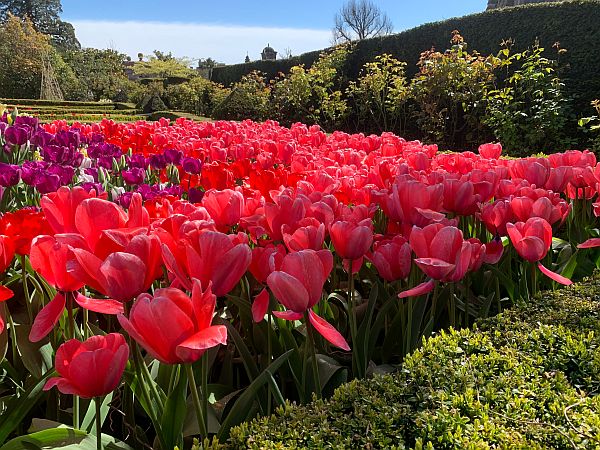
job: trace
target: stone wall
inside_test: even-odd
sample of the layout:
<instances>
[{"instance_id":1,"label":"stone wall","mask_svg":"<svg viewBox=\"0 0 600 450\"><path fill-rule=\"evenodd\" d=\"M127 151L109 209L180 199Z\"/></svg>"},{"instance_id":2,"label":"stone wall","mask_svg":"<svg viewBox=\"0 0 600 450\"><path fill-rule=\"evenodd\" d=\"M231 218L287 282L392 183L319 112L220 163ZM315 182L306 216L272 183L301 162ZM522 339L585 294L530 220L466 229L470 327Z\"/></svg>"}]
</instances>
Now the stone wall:
<instances>
[{"instance_id":1,"label":"stone wall","mask_svg":"<svg viewBox=\"0 0 600 450\"><path fill-rule=\"evenodd\" d=\"M517 6L532 3L539 3L557 1L561 0L488 0L487 10L508 7Z\"/></svg>"}]
</instances>

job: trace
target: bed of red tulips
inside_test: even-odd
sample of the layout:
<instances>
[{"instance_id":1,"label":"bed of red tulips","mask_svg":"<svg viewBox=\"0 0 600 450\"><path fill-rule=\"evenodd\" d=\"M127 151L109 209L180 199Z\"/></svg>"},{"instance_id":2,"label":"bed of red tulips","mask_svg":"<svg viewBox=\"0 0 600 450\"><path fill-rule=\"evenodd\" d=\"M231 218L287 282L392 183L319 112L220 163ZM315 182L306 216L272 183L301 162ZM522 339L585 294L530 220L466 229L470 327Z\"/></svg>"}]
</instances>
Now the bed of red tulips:
<instances>
[{"instance_id":1,"label":"bed of red tulips","mask_svg":"<svg viewBox=\"0 0 600 450\"><path fill-rule=\"evenodd\" d=\"M593 153L577 151L520 159L503 158L500 144L483 144L477 153L440 153L436 146L406 141L390 133L374 136L323 133L318 127L297 124L288 129L273 122L155 122L39 125L35 119L5 116L0 124L2 206L4 213L0 221L0 268L4 273L0 295L0 444L10 438L7 449L33 441L58 448L66 439L79 445L170 449L190 444L189 437L226 439L231 427L290 400L303 402L332 392L343 381L392 369L427 336L447 326L466 326L517 302L532 302L540 289L553 288L589 274L600 262L597 222L600 168Z\"/></svg>"}]
</instances>

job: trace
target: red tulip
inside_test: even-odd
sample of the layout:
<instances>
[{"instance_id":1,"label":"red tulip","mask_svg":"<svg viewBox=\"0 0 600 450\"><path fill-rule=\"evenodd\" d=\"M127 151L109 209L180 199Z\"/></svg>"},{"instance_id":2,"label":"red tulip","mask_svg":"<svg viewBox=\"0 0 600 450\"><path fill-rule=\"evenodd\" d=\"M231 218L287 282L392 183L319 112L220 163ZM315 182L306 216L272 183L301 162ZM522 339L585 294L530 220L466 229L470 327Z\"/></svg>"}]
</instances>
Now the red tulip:
<instances>
[{"instance_id":1,"label":"red tulip","mask_svg":"<svg viewBox=\"0 0 600 450\"><path fill-rule=\"evenodd\" d=\"M12 239L4 235L0 235L0 272L4 272L9 265L11 264L14 257L14 247ZM0 285L0 303L14 297L14 293L9 288ZM4 331L5 323L3 316L1 314L3 306L0 304L0 334Z\"/></svg>"},{"instance_id":2,"label":"red tulip","mask_svg":"<svg viewBox=\"0 0 600 450\"><path fill-rule=\"evenodd\" d=\"M177 249L177 257L169 247L163 244L162 251L165 264L170 272L174 275L181 284L189 290L191 286L191 279L198 278L204 286L212 281L213 291L217 296L222 296L230 292L239 281L250 265L252 253L246 242L246 235L229 235L218 232L201 230L189 233L189 242L182 242Z\"/></svg>"},{"instance_id":3,"label":"red tulip","mask_svg":"<svg viewBox=\"0 0 600 450\"><path fill-rule=\"evenodd\" d=\"M477 205L480 201L480 197L476 195L474 185L471 181L462 179L452 179L446 178L443 183L444 188L443 199L444 210L458 215L467 216L472 215L477 209Z\"/></svg>"},{"instance_id":4,"label":"red tulip","mask_svg":"<svg viewBox=\"0 0 600 450\"><path fill-rule=\"evenodd\" d=\"M9 236L13 242L16 253L20 255L29 255L32 240L39 235L53 234L45 217L43 212L35 210L34 208L24 208L13 212L5 213L0 220L0 233Z\"/></svg>"},{"instance_id":5,"label":"red tulip","mask_svg":"<svg viewBox=\"0 0 600 450\"><path fill-rule=\"evenodd\" d=\"M415 262L425 274L436 280L447 281L458 281L464 276L470 266L472 248L470 243L464 241L462 233L458 228L451 226L444 226L440 224L431 224L422 229L418 227L414 227L409 239L410 245L417 256Z\"/></svg>"},{"instance_id":6,"label":"red tulip","mask_svg":"<svg viewBox=\"0 0 600 450\"><path fill-rule=\"evenodd\" d=\"M531 262L539 261L545 257L551 246L552 240L552 229L549 223L544 219L536 217L527 220L527 222L507 223L507 229L510 239L518 254L524 259Z\"/></svg>"},{"instance_id":7,"label":"red tulip","mask_svg":"<svg viewBox=\"0 0 600 450\"><path fill-rule=\"evenodd\" d=\"M105 336L93 336L82 343L74 338L66 342L57 349L55 360L55 367L60 376L50 378L46 383L43 389L48 390L56 386L61 393L75 395L85 398L102 397L115 390L118 386L125 368L129 355L129 348L123 336L117 333L112 333Z\"/></svg>"},{"instance_id":8,"label":"red tulip","mask_svg":"<svg viewBox=\"0 0 600 450\"><path fill-rule=\"evenodd\" d=\"M230 189L219 191L212 189L206 191L202 200L202 204L206 209L219 229L226 229L234 225L237 225L244 212L244 197L241 192Z\"/></svg>"},{"instance_id":9,"label":"red tulip","mask_svg":"<svg viewBox=\"0 0 600 450\"><path fill-rule=\"evenodd\" d=\"M261 283L266 283L267 277L275 270L279 270L283 261L283 259L287 253L284 246L280 244L276 245L270 244L265 247L255 247L252 251L252 258L249 270L256 280Z\"/></svg>"},{"instance_id":10,"label":"red tulip","mask_svg":"<svg viewBox=\"0 0 600 450\"><path fill-rule=\"evenodd\" d=\"M376 268L380 276L386 281L391 282L405 278L409 275L412 261L411 248L407 241L401 236L396 236L393 240L389 241L377 242L374 246L374 251L366 257Z\"/></svg>"},{"instance_id":11,"label":"red tulip","mask_svg":"<svg viewBox=\"0 0 600 450\"><path fill-rule=\"evenodd\" d=\"M510 172L512 178L523 179L527 180L530 183L538 187L543 187L548 179L549 178L550 164L547 158L535 158L527 158L511 160L509 168Z\"/></svg>"},{"instance_id":12,"label":"red tulip","mask_svg":"<svg viewBox=\"0 0 600 450\"><path fill-rule=\"evenodd\" d=\"M489 232L495 235L506 236L506 223L514 221L514 214L509 200L497 200L496 202L486 204L481 206L481 210L480 217Z\"/></svg>"},{"instance_id":13,"label":"red tulip","mask_svg":"<svg viewBox=\"0 0 600 450\"><path fill-rule=\"evenodd\" d=\"M330 228L330 236L336 252L342 259L355 260L363 257L370 248L373 241L372 219L365 219L357 223L346 221L338 221L333 223Z\"/></svg>"},{"instance_id":14,"label":"red tulip","mask_svg":"<svg viewBox=\"0 0 600 450\"><path fill-rule=\"evenodd\" d=\"M156 290L153 296L149 294L141 294L134 304L127 319L122 313L118 315L119 323L129 334L138 343L153 357L166 364L191 363L197 361L204 353L208 349L221 344L226 344L227 338L227 328L222 325L211 325L216 302L216 297L212 292L210 283L203 293L199 280L193 280L192 293L191 299L183 291L173 288L165 288Z\"/></svg>"},{"instance_id":15,"label":"red tulip","mask_svg":"<svg viewBox=\"0 0 600 450\"><path fill-rule=\"evenodd\" d=\"M43 196L40 203L45 216L54 232L55 233L78 233L75 217L77 208L84 200L97 197L95 191L87 191L81 187L60 187L56 192L50 193Z\"/></svg>"},{"instance_id":16,"label":"red tulip","mask_svg":"<svg viewBox=\"0 0 600 450\"><path fill-rule=\"evenodd\" d=\"M122 252L111 253L106 259L102 260L92 253L83 249L72 249L76 259L69 264L69 270L75 278L104 295L111 300L93 299L78 295L76 300L81 306L96 312L111 314L115 314L122 311L122 307L119 303L129 301L149 289L152 284L162 273L161 268L162 264L160 242L156 236L136 235Z\"/></svg>"},{"instance_id":17,"label":"red tulip","mask_svg":"<svg viewBox=\"0 0 600 450\"><path fill-rule=\"evenodd\" d=\"M489 144L484 144L480 145L478 151L480 155L484 158L491 159L496 159L500 158L502 151L502 144L487 143Z\"/></svg>"},{"instance_id":18,"label":"red tulip","mask_svg":"<svg viewBox=\"0 0 600 450\"><path fill-rule=\"evenodd\" d=\"M288 320L297 320L303 317L305 311L309 311L309 321L321 335L331 343L345 350L349 350L348 344L338 331L325 321L314 313L311 309L321 298L324 284L333 268L333 257L330 251L326 250L315 251L311 250L303 250L286 255L281 266L281 270L272 272L267 279L267 283L274 295L289 311L274 311L275 316Z\"/></svg>"},{"instance_id":19,"label":"red tulip","mask_svg":"<svg viewBox=\"0 0 600 450\"><path fill-rule=\"evenodd\" d=\"M317 219L311 219L318 224L312 223L310 225L298 227L292 234L289 225L283 225L282 228L283 239L286 246L290 251L297 251L307 249L319 250L323 248L323 246L325 235L325 226L322 222L319 225ZM308 219L304 219L303 222Z\"/></svg>"}]
</instances>

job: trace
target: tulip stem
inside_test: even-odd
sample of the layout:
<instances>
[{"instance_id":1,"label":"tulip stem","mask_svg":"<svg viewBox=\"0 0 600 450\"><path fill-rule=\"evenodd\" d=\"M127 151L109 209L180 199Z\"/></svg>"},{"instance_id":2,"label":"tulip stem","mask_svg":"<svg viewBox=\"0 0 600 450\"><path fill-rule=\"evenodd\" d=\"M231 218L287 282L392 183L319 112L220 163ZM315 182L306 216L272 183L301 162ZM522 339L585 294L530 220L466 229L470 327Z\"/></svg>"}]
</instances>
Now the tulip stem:
<instances>
[{"instance_id":1,"label":"tulip stem","mask_svg":"<svg viewBox=\"0 0 600 450\"><path fill-rule=\"evenodd\" d=\"M95 403L95 412L96 432L96 436L97 450L102 450L102 440L101 425L102 427L101 420L101 409L102 397L95 397L94 401Z\"/></svg>"},{"instance_id":2,"label":"tulip stem","mask_svg":"<svg viewBox=\"0 0 600 450\"><path fill-rule=\"evenodd\" d=\"M314 382L313 385L316 392L317 398L321 398L322 387L321 387L315 346L314 337L312 326L309 320L308 311L305 311L304 316L307 332L307 338L308 350L307 355L311 356L311 362Z\"/></svg>"},{"instance_id":3,"label":"tulip stem","mask_svg":"<svg viewBox=\"0 0 600 450\"><path fill-rule=\"evenodd\" d=\"M185 364L185 367L188 379L188 382L192 395L193 402L196 414L200 432L202 440L208 437L206 422L201 405L197 387L195 380L192 364Z\"/></svg>"},{"instance_id":4,"label":"tulip stem","mask_svg":"<svg viewBox=\"0 0 600 450\"><path fill-rule=\"evenodd\" d=\"M356 344L357 328L355 311L354 306L354 277L352 271L352 260L349 261L348 282L348 315L349 317L352 345L355 350L352 353L353 367L353 371L357 376L359 378L363 378L364 374L363 373L361 361L358 361L359 355L356 348Z\"/></svg>"},{"instance_id":5,"label":"tulip stem","mask_svg":"<svg viewBox=\"0 0 600 450\"><path fill-rule=\"evenodd\" d=\"M79 396L75 395L73 395L73 427L76 431L80 428L79 417Z\"/></svg>"},{"instance_id":6,"label":"tulip stem","mask_svg":"<svg viewBox=\"0 0 600 450\"><path fill-rule=\"evenodd\" d=\"M272 312L270 306L267 311L267 359L266 368L270 365L272 358L272 344L271 340L272 326L271 324L272 320ZM271 416L272 404L272 399L271 388L270 384L268 388L267 411L267 416Z\"/></svg>"},{"instance_id":7,"label":"tulip stem","mask_svg":"<svg viewBox=\"0 0 600 450\"><path fill-rule=\"evenodd\" d=\"M20 258L23 289L24 293L27 310L28 315L30 323L33 323L33 317L31 307L29 291L28 285L26 265L26 258L24 254Z\"/></svg>"},{"instance_id":8,"label":"tulip stem","mask_svg":"<svg viewBox=\"0 0 600 450\"><path fill-rule=\"evenodd\" d=\"M208 382L208 354L206 351L201 358L201 382L202 404L202 410L203 416L208 427L207 420L208 422L208 390L207 386Z\"/></svg>"}]
</instances>

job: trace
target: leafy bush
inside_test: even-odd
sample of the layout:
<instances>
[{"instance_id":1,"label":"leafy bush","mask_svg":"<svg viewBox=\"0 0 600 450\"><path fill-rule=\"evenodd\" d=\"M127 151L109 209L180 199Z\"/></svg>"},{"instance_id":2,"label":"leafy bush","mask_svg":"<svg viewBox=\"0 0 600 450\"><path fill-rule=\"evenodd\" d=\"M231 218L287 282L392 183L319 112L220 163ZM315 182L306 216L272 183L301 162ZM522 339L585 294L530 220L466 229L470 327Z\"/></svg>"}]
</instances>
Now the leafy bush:
<instances>
[{"instance_id":1,"label":"leafy bush","mask_svg":"<svg viewBox=\"0 0 600 450\"><path fill-rule=\"evenodd\" d=\"M165 91L165 100L171 109L182 111L203 116L210 116L215 106L221 103L231 91L225 88L202 77L195 77L188 82L176 85L168 86Z\"/></svg>"},{"instance_id":2,"label":"leafy bush","mask_svg":"<svg viewBox=\"0 0 600 450\"><path fill-rule=\"evenodd\" d=\"M583 118L579 120L579 125L582 127L589 126L589 131L595 134L591 141L591 149L598 154L600 151L600 100L595 100L591 102L592 107L596 110L596 115L588 117ZM588 131L586 128L586 132Z\"/></svg>"},{"instance_id":3,"label":"leafy bush","mask_svg":"<svg viewBox=\"0 0 600 450\"><path fill-rule=\"evenodd\" d=\"M325 128L332 128L336 126L344 115L347 107L346 102L342 97L341 86L343 82L340 74L349 52L347 46L339 46L329 52L323 53L317 61L307 70L302 65L292 67L287 75L282 75L273 82L272 89L272 117L287 125L297 122L304 122L310 124L318 124Z\"/></svg>"},{"instance_id":4,"label":"leafy bush","mask_svg":"<svg viewBox=\"0 0 600 450\"><path fill-rule=\"evenodd\" d=\"M300 448L470 448L474 449L503 448L539 449L546 448L596 448L600 443L600 399L596 394L600 385L600 310L596 301L600 294L599 275L592 280L558 292L548 292L528 306L511 310L479 323L476 329L444 332L424 342L423 346L406 359L400 371L368 380L354 381L339 388L331 399L302 406L289 405L272 416L247 423L233 430L229 442L222 447L263 449Z\"/></svg>"},{"instance_id":5,"label":"leafy bush","mask_svg":"<svg viewBox=\"0 0 600 450\"><path fill-rule=\"evenodd\" d=\"M406 63L399 61L386 53L376 57L374 62L366 63L359 79L355 82L351 81L346 92L354 109L354 117L357 123L366 131L381 132L386 131L399 130L400 134L404 135L405 125L407 114L406 107L409 96L408 82L405 76Z\"/></svg>"},{"instance_id":6,"label":"leafy bush","mask_svg":"<svg viewBox=\"0 0 600 450\"><path fill-rule=\"evenodd\" d=\"M443 52L427 51L422 54L418 64L420 71L411 82L411 94L417 106L415 114L417 122L424 136L431 140L445 144L446 146L462 148L466 145L484 141L481 135L485 132L479 118L485 111L485 93L493 81L495 65L493 58L480 56L477 52L468 52L467 44L457 30L452 32L452 48Z\"/></svg>"},{"instance_id":7,"label":"leafy bush","mask_svg":"<svg viewBox=\"0 0 600 450\"><path fill-rule=\"evenodd\" d=\"M257 72L253 72L243 77L238 83L236 83L233 87L230 93L217 105L213 108L213 118L225 120L238 120L251 119L257 121L261 121L266 119L268 115L270 90L263 75Z\"/></svg>"},{"instance_id":8,"label":"leafy bush","mask_svg":"<svg viewBox=\"0 0 600 450\"><path fill-rule=\"evenodd\" d=\"M565 134L569 119L570 110L568 101L564 93L564 84L557 74L557 61L551 60L543 56L544 49L535 44L532 49L519 53L510 54L510 49L506 48L500 51L498 60L500 65L509 71L506 81L498 89L494 89L486 94L486 112L482 121L489 126L498 140L515 156L526 156L537 152L552 153L565 150L569 147L570 142ZM509 68L514 64L521 64L515 71Z\"/></svg>"}]
</instances>

